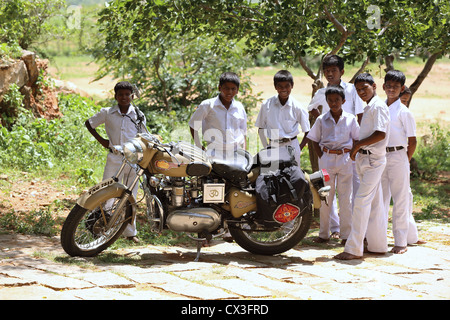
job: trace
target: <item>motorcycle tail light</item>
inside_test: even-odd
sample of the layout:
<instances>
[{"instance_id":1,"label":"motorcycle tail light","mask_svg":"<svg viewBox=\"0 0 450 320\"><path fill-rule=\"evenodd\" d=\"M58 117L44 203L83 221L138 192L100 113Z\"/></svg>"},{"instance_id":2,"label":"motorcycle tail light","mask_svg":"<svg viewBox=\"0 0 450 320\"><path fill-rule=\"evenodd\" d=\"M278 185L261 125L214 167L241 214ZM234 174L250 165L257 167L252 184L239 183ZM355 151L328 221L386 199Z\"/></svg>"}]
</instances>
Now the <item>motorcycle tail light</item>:
<instances>
[{"instance_id":1,"label":"motorcycle tail light","mask_svg":"<svg viewBox=\"0 0 450 320\"><path fill-rule=\"evenodd\" d=\"M330 177L326 169L325 169L320 170L322 171L324 181L327 182L330 180Z\"/></svg>"},{"instance_id":2,"label":"motorcycle tail light","mask_svg":"<svg viewBox=\"0 0 450 320\"><path fill-rule=\"evenodd\" d=\"M300 211L299 207L293 205L289 203L285 203L287 204L282 204L275 210L274 217L275 220L280 223L285 223L291 221L297 217L299 215Z\"/></svg>"}]
</instances>

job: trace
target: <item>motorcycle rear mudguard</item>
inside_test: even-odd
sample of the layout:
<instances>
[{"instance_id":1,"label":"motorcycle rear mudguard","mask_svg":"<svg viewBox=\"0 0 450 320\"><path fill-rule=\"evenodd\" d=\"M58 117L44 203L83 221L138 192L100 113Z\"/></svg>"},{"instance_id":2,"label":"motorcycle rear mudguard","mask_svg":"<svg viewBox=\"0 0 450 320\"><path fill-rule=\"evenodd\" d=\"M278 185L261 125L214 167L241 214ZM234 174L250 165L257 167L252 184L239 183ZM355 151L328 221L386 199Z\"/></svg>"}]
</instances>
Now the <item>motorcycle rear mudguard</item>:
<instances>
[{"instance_id":1,"label":"motorcycle rear mudguard","mask_svg":"<svg viewBox=\"0 0 450 320\"><path fill-rule=\"evenodd\" d=\"M320 197L318 192L311 182L309 175L305 172L304 172L306 180L308 181L313 197L313 203L314 209L320 209L321 205L322 205Z\"/></svg>"},{"instance_id":2,"label":"motorcycle rear mudguard","mask_svg":"<svg viewBox=\"0 0 450 320\"><path fill-rule=\"evenodd\" d=\"M89 210L93 210L100 204L111 198L118 198L122 196L127 189L127 187L111 178L99 183L90 189L86 192L77 200L77 204L83 208ZM136 201L133 195L130 192L129 197L129 201L132 207L132 217L129 221L134 221L136 213Z\"/></svg>"}]
</instances>

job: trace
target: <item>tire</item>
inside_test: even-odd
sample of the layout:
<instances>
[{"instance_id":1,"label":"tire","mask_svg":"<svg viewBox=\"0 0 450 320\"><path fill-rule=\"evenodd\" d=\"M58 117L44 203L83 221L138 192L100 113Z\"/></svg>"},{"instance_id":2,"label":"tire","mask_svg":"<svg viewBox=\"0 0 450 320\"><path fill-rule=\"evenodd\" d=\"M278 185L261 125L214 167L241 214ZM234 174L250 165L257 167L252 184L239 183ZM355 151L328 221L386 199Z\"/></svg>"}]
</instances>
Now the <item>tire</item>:
<instances>
[{"instance_id":1,"label":"tire","mask_svg":"<svg viewBox=\"0 0 450 320\"><path fill-rule=\"evenodd\" d=\"M310 227L312 219L312 204L306 208L304 213L291 222L286 223L277 231L270 232L252 231L246 231L239 228L228 228L236 243L244 249L254 254L267 255L276 255L287 251L291 249L301 241L306 235ZM291 229L286 235L282 236L283 232L287 228ZM267 240L260 240L255 238L259 236L267 238ZM277 236L277 234L281 234L281 236ZM274 237L274 241L270 239Z\"/></svg>"},{"instance_id":2,"label":"tire","mask_svg":"<svg viewBox=\"0 0 450 320\"><path fill-rule=\"evenodd\" d=\"M65 252L71 256L91 257L96 256L116 241L118 237L122 234L132 216L132 206L128 200L123 208L123 212L117 223L109 230L104 230L104 216L109 217L109 213L115 205L110 205L108 209L106 204L113 199L118 200L120 198L113 198L101 204L93 210L88 210L76 204L69 214L63 225L61 233L61 244ZM99 209L102 204L102 210ZM115 200L113 203L118 203Z\"/></svg>"}]
</instances>

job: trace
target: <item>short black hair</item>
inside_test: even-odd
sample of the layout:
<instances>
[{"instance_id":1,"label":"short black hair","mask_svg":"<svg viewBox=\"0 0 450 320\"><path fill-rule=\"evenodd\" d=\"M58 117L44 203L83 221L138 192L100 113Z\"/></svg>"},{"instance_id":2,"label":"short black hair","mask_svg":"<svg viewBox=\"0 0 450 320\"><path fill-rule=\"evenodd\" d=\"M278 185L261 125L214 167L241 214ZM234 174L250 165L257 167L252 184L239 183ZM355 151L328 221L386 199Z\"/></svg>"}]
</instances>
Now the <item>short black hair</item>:
<instances>
[{"instance_id":1,"label":"short black hair","mask_svg":"<svg viewBox=\"0 0 450 320\"><path fill-rule=\"evenodd\" d=\"M133 88L132 84L127 81L121 81L116 84L114 88L114 92L116 93L120 90L123 89L130 90L132 94L133 92Z\"/></svg>"},{"instance_id":2,"label":"short black hair","mask_svg":"<svg viewBox=\"0 0 450 320\"><path fill-rule=\"evenodd\" d=\"M406 94L412 94L412 91L408 88L410 87L405 86L405 89L400 93L399 97L400 97Z\"/></svg>"},{"instance_id":3,"label":"short black hair","mask_svg":"<svg viewBox=\"0 0 450 320\"><path fill-rule=\"evenodd\" d=\"M344 61L340 56L334 55L329 55L324 58L322 64L324 70L327 67L333 66L337 66L341 72L344 68Z\"/></svg>"},{"instance_id":4,"label":"short black hair","mask_svg":"<svg viewBox=\"0 0 450 320\"><path fill-rule=\"evenodd\" d=\"M355 79L354 83L355 85L360 82L366 82L372 85L375 83L374 78L368 73L360 73Z\"/></svg>"},{"instance_id":5,"label":"short black hair","mask_svg":"<svg viewBox=\"0 0 450 320\"><path fill-rule=\"evenodd\" d=\"M328 86L326 89L325 94L326 100L328 97L328 95L334 94L338 94L343 98L341 99L345 100L345 94L344 89L340 86L336 85L334 86Z\"/></svg>"},{"instance_id":6,"label":"short black hair","mask_svg":"<svg viewBox=\"0 0 450 320\"><path fill-rule=\"evenodd\" d=\"M404 85L406 81L406 77L405 76L401 71L397 70L391 70L386 73L384 80L385 84L388 81L393 81L399 83L403 86Z\"/></svg>"},{"instance_id":7,"label":"short black hair","mask_svg":"<svg viewBox=\"0 0 450 320\"><path fill-rule=\"evenodd\" d=\"M274 85L276 86L279 82L283 82L287 81L291 83L292 87L294 84L293 77L291 73L287 70L279 70L274 76Z\"/></svg>"},{"instance_id":8,"label":"short black hair","mask_svg":"<svg viewBox=\"0 0 450 320\"><path fill-rule=\"evenodd\" d=\"M240 84L240 80L238 75L236 73L232 72L225 72L221 74L219 80L219 86L220 86L228 82L230 82L234 84L239 88Z\"/></svg>"}]
</instances>

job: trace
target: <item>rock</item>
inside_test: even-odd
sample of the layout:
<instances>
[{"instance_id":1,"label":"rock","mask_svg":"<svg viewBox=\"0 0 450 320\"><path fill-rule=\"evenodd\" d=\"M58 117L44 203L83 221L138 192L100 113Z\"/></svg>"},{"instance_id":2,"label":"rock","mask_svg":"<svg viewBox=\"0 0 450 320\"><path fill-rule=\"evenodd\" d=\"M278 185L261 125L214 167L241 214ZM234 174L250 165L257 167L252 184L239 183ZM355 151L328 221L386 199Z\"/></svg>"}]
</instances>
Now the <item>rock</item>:
<instances>
[{"instance_id":1,"label":"rock","mask_svg":"<svg viewBox=\"0 0 450 320\"><path fill-rule=\"evenodd\" d=\"M25 63L28 73L29 80L27 84L27 85L31 87L37 80L39 75L39 70L36 61L36 56L34 52L24 50L21 59Z\"/></svg>"},{"instance_id":2,"label":"rock","mask_svg":"<svg viewBox=\"0 0 450 320\"><path fill-rule=\"evenodd\" d=\"M0 97L5 92L6 92L11 84L16 84L20 88L29 82L29 78L25 62L21 60L15 62L11 63L7 63L0 65Z\"/></svg>"}]
</instances>

